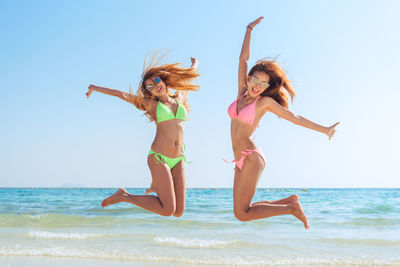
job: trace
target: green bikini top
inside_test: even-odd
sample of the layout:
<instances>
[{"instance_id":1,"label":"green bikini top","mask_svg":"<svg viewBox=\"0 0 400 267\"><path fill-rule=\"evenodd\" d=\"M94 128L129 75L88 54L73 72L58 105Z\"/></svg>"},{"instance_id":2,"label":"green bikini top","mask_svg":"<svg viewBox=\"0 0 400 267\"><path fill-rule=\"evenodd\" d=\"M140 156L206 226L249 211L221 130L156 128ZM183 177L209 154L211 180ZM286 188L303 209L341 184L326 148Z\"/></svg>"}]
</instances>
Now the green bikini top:
<instances>
[{"instance_id":1,"label":"green bikini top","mask_svg":"<svg viewBox=\"0 0 400 267\"><path fill-rule=\"evenodd\" d=\"M186 120L187 114L187 112L185 108L179 100L176 100L178 104L176 115L174 115L171 109L160 101L158 101L157 110L156 108L157 124L158 124L163 121L165 121L173 119Z\"/></svg>"}]
</instances>

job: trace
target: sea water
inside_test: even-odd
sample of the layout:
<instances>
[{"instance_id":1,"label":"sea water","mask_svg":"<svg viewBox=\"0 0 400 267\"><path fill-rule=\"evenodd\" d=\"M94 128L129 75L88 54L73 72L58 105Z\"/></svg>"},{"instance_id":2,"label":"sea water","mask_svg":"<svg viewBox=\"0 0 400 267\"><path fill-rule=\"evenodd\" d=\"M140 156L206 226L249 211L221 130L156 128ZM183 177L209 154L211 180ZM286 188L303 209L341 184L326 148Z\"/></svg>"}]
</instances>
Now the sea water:
<instances>
[{"instance_id":1,"label":"sea water","mask_svg":"<svg viewBox=\"0 0 400 267\"><path fill-rule=\"evenodd\" d=\"M289 215L275 217L248 222L240 222L233 215L232 189L188 189L185 213L180 217L162 217L127 203L120 203L103 208L99 205L103 199L115 192L116 188L99 189L91 188L52 189L41 188L0 188L0 266L189 266L400 266L400 189L258 189L253 201L281 199L297 193L310 223L310 229L306 230L300 221ZM128 193L143 194L144 189L127 188Z\"/></svg>"}]
</instances>

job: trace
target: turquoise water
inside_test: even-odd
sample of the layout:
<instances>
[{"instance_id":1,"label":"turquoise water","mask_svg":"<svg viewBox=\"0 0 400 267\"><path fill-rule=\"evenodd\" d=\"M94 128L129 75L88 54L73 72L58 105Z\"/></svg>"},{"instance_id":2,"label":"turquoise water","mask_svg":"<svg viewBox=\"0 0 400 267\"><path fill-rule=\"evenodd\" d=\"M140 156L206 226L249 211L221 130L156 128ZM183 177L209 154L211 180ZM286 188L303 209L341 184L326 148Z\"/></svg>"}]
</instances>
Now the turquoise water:
<instances>
[{"instance_id":1,"label":"turquoise water","mask_svg":"<svg viewBox=\"0 0 400 267\"><path fill-rule=\"evenodd\" d=\"M103 209L100 205L102 199L114 193L117 189L38 189L2 188L0 194L0 266L52 266L56 264L60 266L148 266L158 265L165 266L227 266L231 265L246 266L351 266L359 265L370 266L400 266L400 189L258 189L254 201L280 199L297 193L310 222L310 230L305 230L301 222L289 215L248 222L237 222L232 211L232 189L188 189L186 209L182 218L162 217L126 203L113 205ZM143 194L145 189L127 189L130 193Z\"/></svg>"}]
</instances>

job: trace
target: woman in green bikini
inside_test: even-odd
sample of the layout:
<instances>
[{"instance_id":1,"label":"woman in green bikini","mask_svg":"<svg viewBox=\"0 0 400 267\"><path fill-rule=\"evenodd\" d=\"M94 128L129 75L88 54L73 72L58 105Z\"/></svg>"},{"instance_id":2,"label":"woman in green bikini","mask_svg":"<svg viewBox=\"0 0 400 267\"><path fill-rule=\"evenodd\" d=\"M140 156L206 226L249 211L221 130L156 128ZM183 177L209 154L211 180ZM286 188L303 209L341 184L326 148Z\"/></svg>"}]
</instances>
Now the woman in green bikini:
<instances>
[{"instance_id":1,"label":"woman in green bikini","mask_svg":"<svg viewBox=\"0 0 400 267\"><path fill-rule=\"evenodd\" d=\"M183 142L184 128L188 106L187 101L189 91L198 90L199 86L192 83L199 75L196 70L198 61L191 57L192 68L181 68L179 63L157 66L158 62L154 63L154 55L149 65L143 72L142 78L136 95L121 91L92 85L88 86L87 98L95 91L118 97L134 105L139 109L145 111L145 115L156 124L156 135L147 158L152 177L152 182L150 188L146 190L145 195L134 195L127 192L123 187L116 192L102 201L102 207L121 202L127 202L163 216L174 216L178 217L183 214L185 205L185 197L184 146ZM157 196L147 194L152 192L156 192ZM176 90L175 94L171 93L170 89Z\"/></svg>"}]
</instances>

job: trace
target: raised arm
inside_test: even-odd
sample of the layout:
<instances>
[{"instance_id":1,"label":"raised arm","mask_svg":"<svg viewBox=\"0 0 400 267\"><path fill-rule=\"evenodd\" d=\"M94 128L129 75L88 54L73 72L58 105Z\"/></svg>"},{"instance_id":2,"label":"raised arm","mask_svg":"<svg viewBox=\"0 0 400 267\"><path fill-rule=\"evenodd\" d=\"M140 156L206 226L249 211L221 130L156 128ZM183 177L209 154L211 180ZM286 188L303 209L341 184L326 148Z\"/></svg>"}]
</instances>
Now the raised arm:
<instances>
[{"instance_id":1,"label":"raised arm","mask_svg":"<svg viewBox=\"0 0 400 267\"><path fill-rule=\"evenodd\" d=\"M187 102L188 95L189 91L177 91L178 97L181 101L186 102ZM199 61L196 58L192 57L191 58L191 68L197 69Z\"/></svg>"},{"instance_id":2,"label":"raised arm","mask_svg":"<svg viewBox=\"0 0 400 267\"><path fill-rule=\"evenodd\" d=\"M269 97L263 97L263 104L265 111L269 111L284 119L285 119L293 123L328 135L330 141L336 131L335 127L340 123L338 122L333 125L329 127L325 127L311 121L299 115L296 115L292 112L286 108L282 106L273 99Z\"/></svg>"},{"instance_id":3,"label":"raised arm","mask_svg":"<svg viewBox=\"0 0 400 267\"><path fill-rule=\"evenodd\" d=\"M242 95L245 92L246 88L246 80L248 69L248 62L250 54L250 42L252 29L265 17L259 17L259 18L252 22L246 27L246 31L239 60L238 82L238 97Z\"/></svg>"}]
</instances>

